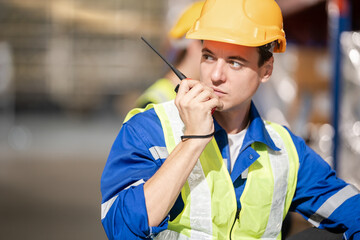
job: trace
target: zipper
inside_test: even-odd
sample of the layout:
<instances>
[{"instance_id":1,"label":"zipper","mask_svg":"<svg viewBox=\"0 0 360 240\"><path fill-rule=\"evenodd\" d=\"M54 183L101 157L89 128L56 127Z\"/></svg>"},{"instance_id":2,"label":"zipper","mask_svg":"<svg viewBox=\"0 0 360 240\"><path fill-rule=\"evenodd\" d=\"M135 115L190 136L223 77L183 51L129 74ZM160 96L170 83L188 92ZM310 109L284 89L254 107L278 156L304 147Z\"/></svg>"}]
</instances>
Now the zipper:
<instances>
[{"instance_id":1,"label":"zipper","mask_svg":"<svg viewBox=\"0 0 360 240\"><path fill-rule=\"evenodd\" d=\"M232 231L236 222L236 221L239 217L239 214L241 209L238 209L236 213L236 215L231 228L230 230L230 234L229 239L231 240L232 238L231 237Z\"/></svg>"}]
</instances>

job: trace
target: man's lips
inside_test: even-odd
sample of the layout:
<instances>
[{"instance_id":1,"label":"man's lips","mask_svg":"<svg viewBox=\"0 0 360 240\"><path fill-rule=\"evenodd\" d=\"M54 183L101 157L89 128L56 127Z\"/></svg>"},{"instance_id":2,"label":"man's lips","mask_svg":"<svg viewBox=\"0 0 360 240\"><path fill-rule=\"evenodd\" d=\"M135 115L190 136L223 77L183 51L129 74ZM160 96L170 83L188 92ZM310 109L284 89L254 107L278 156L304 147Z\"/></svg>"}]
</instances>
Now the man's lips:
<instances>
[{"instance_id":1,"label":"man's lips","mask_svg":"<svg viewBox=\"0 0 360 240\"><path fill-rule=\"evenodd\" d=\"M227 93L219 89L213 88L215 94L218 95L224 95Z\"/></svg>"}]
</instances>

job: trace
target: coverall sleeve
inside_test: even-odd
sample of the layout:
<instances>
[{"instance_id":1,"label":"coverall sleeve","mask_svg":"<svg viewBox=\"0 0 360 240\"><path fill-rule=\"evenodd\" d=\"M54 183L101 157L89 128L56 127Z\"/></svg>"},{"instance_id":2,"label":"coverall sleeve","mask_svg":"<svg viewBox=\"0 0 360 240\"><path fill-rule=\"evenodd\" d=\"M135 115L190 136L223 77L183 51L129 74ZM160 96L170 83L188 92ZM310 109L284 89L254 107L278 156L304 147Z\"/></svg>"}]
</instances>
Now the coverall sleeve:
<instances>
[{"instance_id":1,"label":"coverall sleeve","mask_svg":"<svg viewBox=\"0 0 360 240\"><path fill-rule=\"evenodd\" d=\"M101 182L102 201L101 210L101 220L105 231L109 239L124 239L128 240L135 239L147 239L152 237L161 231L167 228L167 217L158 227L149 227L144 194L143 185L158 169L161 165L164 159L155 159L149 150L150 146L147 142L148 137L146 131L140 131L144 128L140 124L136 125L132 125L125 123L119 133L112 147L102 175Z\"/></svg>"},{"instance_id":2,"label":"coverall sleeve","mask_svg":"<svg viewBox=\"0 0 360 240\"><path fill-rule=\"evenodd\" d=\"M305 143L302 139L294 135L289 131L292 137L298 153L300 162L298 174L298 182L296 190L290 210L298 212L308 221L316 227L338 233L344 233L344 238L349 240L352 239L360 240L360 197L359 190L337 177L335 171L317 154L309 147Z\"/></svg>"}]
</instances>

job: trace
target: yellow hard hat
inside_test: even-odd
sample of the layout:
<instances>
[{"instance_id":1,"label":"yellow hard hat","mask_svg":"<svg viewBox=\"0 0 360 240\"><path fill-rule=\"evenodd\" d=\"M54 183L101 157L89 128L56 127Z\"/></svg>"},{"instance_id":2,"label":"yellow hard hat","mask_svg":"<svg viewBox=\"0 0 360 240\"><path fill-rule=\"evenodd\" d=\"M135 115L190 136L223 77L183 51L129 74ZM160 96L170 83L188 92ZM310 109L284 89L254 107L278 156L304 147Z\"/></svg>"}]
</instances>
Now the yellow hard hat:
<instances>
[{"instance_id":1,"label":"yellow hard hat","mask_svg":"<svg viewBox=\"0 0 360 240\"><path fill-rule=\"evenodd\" d=\"M277 43L273 52L285 52L286 46L285 33L283 29L283 20L280 8L274 0L207 0L204 5L200 17L188 32L186 37L192 39L210 40L255 47L264 45L271 42L276 41Z\"/></svg>"},{"instance_id":2,"label":"yellow hard hat","mask_svg":"<svg viewBox=\"0 0 360 240\"><path fill-rule=\"evenodd\" d=\"M201 10L205 1L198 1L189 6L182 14L178 20L172 28L169 33L169 36L174 39L176 39L184 37L188 30L192 27L194 23L200 16Z\"/></svg>"}]
</instances>

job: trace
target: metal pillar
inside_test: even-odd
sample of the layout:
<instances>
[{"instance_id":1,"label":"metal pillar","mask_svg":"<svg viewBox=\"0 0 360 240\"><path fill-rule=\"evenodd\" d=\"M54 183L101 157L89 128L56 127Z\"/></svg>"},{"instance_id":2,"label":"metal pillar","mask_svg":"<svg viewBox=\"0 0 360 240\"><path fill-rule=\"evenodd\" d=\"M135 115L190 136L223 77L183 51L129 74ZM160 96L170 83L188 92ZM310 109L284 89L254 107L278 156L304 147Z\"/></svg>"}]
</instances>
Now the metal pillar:
<instances>
[{"instance_id":1,"label":"metal pillar","mask_svg":"<svg viewBox=\"0 0 360 240\"><path fill-rule=\"evenodd\" d=\"M338 170L338 158L340 146L340 140L339 125L341 105L341 90L342 85L341 56L340 36L343 31L347 31L351 29L351 7L350 0L329 0L328 5L329 22L330 42L332 61L332 104L333 108L332 117L332 123L334 128L333 147L333 166L334 170Z\"/></svg>"}]
</instances>

